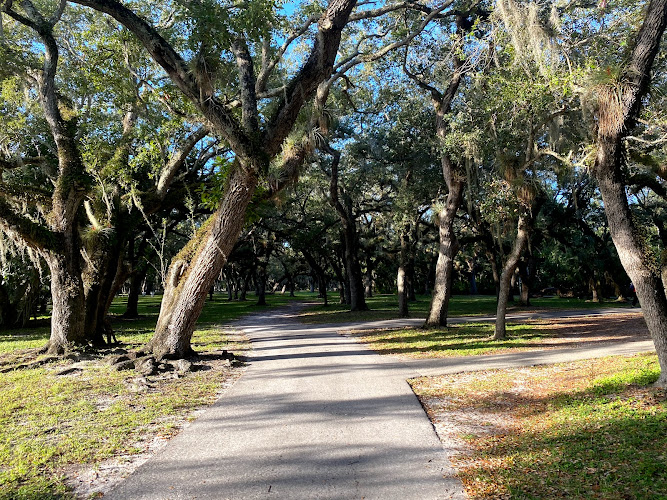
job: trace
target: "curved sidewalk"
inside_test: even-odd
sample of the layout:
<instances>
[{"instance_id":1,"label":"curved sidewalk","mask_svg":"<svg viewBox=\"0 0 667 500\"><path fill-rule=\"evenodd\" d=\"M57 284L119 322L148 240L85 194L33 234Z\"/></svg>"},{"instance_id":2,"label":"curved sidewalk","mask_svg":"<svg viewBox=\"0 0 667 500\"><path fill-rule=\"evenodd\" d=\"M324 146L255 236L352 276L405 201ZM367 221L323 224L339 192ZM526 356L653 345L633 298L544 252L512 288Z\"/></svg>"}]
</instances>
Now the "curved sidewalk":
<instances>
[{"instance_id":1,"label":"curved sidewalk","mask_svg":"<svg viewBox=\"0 0 667 500\"><path fill-rule=\"evenodd\" d=\"M337 332L355 325L303 325L292 318L289 309L278 309L248 317L234 326L244 329L254 344L247 371L222 398L106 497L114 499L378 499L465 499L463 490L431 425L406 380L420 374L431 374L547 363L607 355L612 345L588 348L525 352L468 358L402 361L376 354L349 336ZM624 354L652 349L646 342L634 342L622 348ZM371 323L376 327L399 326L416 320Z\"/></svg>"},{"instance_id":2,"label":"curved sidewalk","mask_svg":"<svg viewBox=\"0 0 667 500\"><path fill-rule=\"evenodd\" d=\"M406 381L413 372L402 364L377 355L352 339L337 333L337 327L304 325L289 317L289 310L282 309L251 316L235 325L246 330L254 345L247 371L223 397L107 496L113 499L319 499L433 499L464 498L463 490L427 417Z\"/></svg>"}]
</instances>

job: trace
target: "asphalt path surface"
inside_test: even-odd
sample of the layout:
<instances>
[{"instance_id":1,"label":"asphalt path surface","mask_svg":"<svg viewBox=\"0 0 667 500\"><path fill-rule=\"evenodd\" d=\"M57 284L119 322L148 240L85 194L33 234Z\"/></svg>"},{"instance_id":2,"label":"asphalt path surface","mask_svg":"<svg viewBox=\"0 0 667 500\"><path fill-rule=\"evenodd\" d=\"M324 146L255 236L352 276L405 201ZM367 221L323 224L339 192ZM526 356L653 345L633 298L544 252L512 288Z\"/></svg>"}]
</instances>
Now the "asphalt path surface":
<instances>
[{"instance_id":1,"label":"asphalt path surface","mask_svg":"<svg viewBox=\"0 0 667 500\"><path fill-rule=\"evenodd\" d=\"M626 354L653 349L647 342L606 345L601 348L564 349L467 358L403 361L378 355L343 332L361 325L303 325L293 318L293 308L271 310L250 316L235 324L251 337L253 348L247 371L218 401L106 497L114 499L408 499L464 499L464 491L428 419L406 381L415 375L531 365L606 355L613 349ZM371 326L384 327L411 324L411 320L374 322Z\"/></svg>"}]
</instances>

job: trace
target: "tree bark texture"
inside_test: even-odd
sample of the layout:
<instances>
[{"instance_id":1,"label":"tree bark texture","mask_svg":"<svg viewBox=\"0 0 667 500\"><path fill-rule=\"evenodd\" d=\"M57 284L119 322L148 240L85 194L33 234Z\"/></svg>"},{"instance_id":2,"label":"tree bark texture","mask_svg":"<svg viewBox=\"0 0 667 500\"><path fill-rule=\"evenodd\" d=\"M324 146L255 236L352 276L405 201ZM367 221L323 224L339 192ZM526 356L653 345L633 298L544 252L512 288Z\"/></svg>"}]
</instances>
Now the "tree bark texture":
<instances>
[{"instance_id":1,"label":"tree bark texture","mask_svg":"<svg viewBox=\"0 0 667 500\"><path fill-rule=\"evenodd\" d=\"M359 259L359 239L355 221L351 220L349 225L345 226L344 234L345 246L345 259L350 299L349 305L351 311L365 311L369 309L365 299L365 291L363 283L363 276Z\"/></svg>"},{"instance_id":2,"label":"tree bark texture","mask_svg":"<svg viewBox=\"0 0 667 500\"><path fill-rule=\"evenodd\" d=\"M52 310L51 325L51 332L48 350L48 354L61 354L72 345L81 345L86 343L84 289L81 277L81 271L78 259L79 255L77 246L72 254L67 255L53 254L46 259L51 273Z\"/></svg>"},{"instance_id":3,"label":"tree bark texture","mask_svg":"<svg viewBox=\"0 0 667 500\"><path fill-rule=\"evenodd\" d=\"M511 290L511 281L520 259L521 255L528 245L530 232L531 219L529 215L525 213L521 213L518 220L517 229L517 235L512 249L503 268L500 280L500 290L498 298L495 328L494 340L501 340L506 338L506 312Z\"/></svg>"},{"instance_id":4,"label":"tree bark texture","mask_svg":"<svg viewBox=\"0 0 667 500\"><path fill-rule=\"evenodd\" d=\"M365 300L363 281L363 276L359 259L360 244L356 221L353 213L351 200L346 199L344 204L340 201L341 196L339 192L339 175L340 153L328 145L323 148L332 158L331 172L329 190L329 202L337 212L342 223L342 235L344 247L344 260L347 280L346 301L350 306L350 311L365 311L369 309ZM349 301L347 296L349 292Z\"/></svg>"},{"instance_id":5,"label":"tree bark texture","mask_svg":"<svg viewBox=\"0 0 667 500\"><path fill-rule=\"evenodd\" d=\"M424 326L428 327L447 326L448 307L451 296L451 290L453 279L453 264L459 245L453 226L456 213L462 202L462 195L465 183L461 180L456 180L451 183L445 207L438 214L439 235L440 241L438 257L436 265L434 288L432 294L430 309Z\"/></svg>"},{"instance_id":6,"label":"tree bark texture","mask_svg":"<svg viewBox=\"0 0 667 500\"><path fill-rule=\"evenodd\" d=\"M658 52L667 21L667 0L653 0L649 4L644 22L638 34L630 60L622 78L623 85L615 102L604 102L602 96L600 106L613 106L622 110L622 117L610 122L599 119L597 134L597 153L593 169L603 200L610 233L623 267L633 283L658 355L661 371L657 385L667 387L667 298L661 276L660 265L645 251L645 245L633 221L625 190L625 181L622 170L624 159L623 140L633 126L639 114L642 99L648 91L652 64Z\"/></svg>"},{"instance_id":7,"label":"tree bark texture","mask_svg":"<svg viewBox=\"0 0 667 500\"><path fill-rule=\"evenodd\" d=\"M189 259L176 257L170 267L155 334L145 348L159 358L166 357L186 357L192 354L190 343L196 322L204 305L207 293L224 265L236 242L245 220L244 214L257 185L257 177L249 170L237 164L229 180L221 203L203 237L201 242L192 241L193 256Z\"/></svg>"}]
</instances>

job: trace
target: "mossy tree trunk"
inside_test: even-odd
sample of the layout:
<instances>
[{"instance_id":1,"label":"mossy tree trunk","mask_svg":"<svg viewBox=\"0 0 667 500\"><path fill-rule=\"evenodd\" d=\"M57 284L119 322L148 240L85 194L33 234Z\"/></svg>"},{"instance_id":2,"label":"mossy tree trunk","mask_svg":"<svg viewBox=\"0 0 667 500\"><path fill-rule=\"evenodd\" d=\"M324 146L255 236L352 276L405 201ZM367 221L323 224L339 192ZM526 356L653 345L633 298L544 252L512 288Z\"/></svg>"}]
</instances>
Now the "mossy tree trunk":
<instances>
[{"instance_id":1,"label":"mossy tree trunk","mask_svg":"<svg viewBox=\"0 0 667 500\"><path fill-rule=\"evenodd\" d=\"M319 19L311 51L304 58L302 67L284 86L264 123L260 123L259 100L278 62L271 64L273 57L263 57L261 61L254 61L246 40L241 36L234 38L226 48L233 54L238 74L236 88L239 98L239 111L220 100L210 83L220 79L205 68L197 76L189 63L151 24L131 10L129 6L114 0L75 0L78 4L90 7L111 16L135 36L155 62L159 64L182 94L193 103L214 134L228 145L235 155L235 161L218 208L206 230L188 244L190 250L172 261L155 335L145 348L160 356L186 356L191 353L190 340L205 301L206 295L232 250L244 222L246 209L254 193L259 177L267 173L270 162L281 154L283 162L278 168L280 172L270 182L268 196L276 194L295 179L308 151L308 144L296 151L283 148L299 117L301 110L314 95L318 85L332 74L343 30L356 4L356 0L331 0Z\"/></svg>"},{"instance_id":2,"label":"mossy tree trunk","mask_svg":"<svg viewBox=\"0 0 667 500\"><path fill-rule=\"evenodd\" d=\"M631 57L620 78L618 87L611 90L599 89L597 132L597 153L593 169L602 197L612 239L624 268L634 285L649 330L653 339L662 372L656 385L667 386L667 298L662 280L660 266L646 250L646 246L633 219L626 195L626 184L623 171L625 153L623 140L634 125L650 84L650 75L654 60L658 52L667 21L667 0L651 0L643 24L637 36Z\"/></svg>"},{"instance_id":3,"label":"mossy tree trunk","mask_svg":"<svg viewBox=\"0 0 667 500\"><path fill-rule=\"evenodd\" d=\"M50 341L47 347L49 353L60 354L72 345L85 343L87 339L84 324L85 315L84 290L81 274L82 266L80 250L81 241L78 228L78 218L84 197L90 185L90 179L85 171L78 145L76 110L64 99L60 99L56 83L56 75L59 57L59 50L53 32L64 11L59 10L47 20L31 1L22 2L23 14L15 12L11 3L5 6L2 12L37 34L43 45L44 55L41 68L35 72L38 99L55 146L57 157L57 173L54 180L54 187L45 224L40 224L29 218L2 197L0 201L0 224L20 237L24 243L40 252L47 262L51 272L52 313Z\"/></svg>"},{"instance_id":4,"label":"mossy tree trunk","mask_svg":"<svg viewBox=\"0 0 667 500\"><path fill-rule=\"evenodd\" d=\"M245 221L244 214L257 186L257 177L249 170L237 164L225 190L222 202L216 212L198 232L195 238L173 260L168 273L161 307L155 334L144 348L159 357L186 357L192 355L191 338L198 318L204 305L207 294L221 270L233 248Z\"/></svg>"}]
</instances>

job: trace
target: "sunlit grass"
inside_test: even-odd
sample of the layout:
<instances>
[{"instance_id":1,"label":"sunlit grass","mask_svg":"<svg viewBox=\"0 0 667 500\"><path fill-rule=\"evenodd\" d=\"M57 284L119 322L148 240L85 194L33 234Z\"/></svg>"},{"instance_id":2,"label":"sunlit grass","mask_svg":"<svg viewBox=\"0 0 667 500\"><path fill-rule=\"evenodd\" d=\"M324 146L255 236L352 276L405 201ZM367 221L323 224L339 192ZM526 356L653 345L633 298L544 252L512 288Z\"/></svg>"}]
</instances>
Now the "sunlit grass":
<instances>
[{"instance_id":1,"label":"sunlit grass","mask_svg":"<svg viewBox=\"0 0 667 500\"><path fill-rule=\"evenodd\" d=\"M470 452L454 460L469 496L473 498L667 498L667 404L664 391L646 386L659 378L659 368L655 354L645 354L632 357L613 357L551 366L434 377L414 379L411 383L435 422L442 421L445 426L449 415L474 411L476 423L495 422L501 413L509 417L507 426L490 433L472 431L461 437L471 446Z\"/></svg>"},{"instance_id":2,"label":"sunlit grass","mask_svg":"<svg viewBox=\"0 0 667 500\"><path fill-rule=\"evenodd\" d=\"M397 295L378 295L365 299L371 311L350 312L348 306L330 302L338 297L329 296L330 304L324 307L321 303L303 311L301 315L302 321L309 323L340 323L362 321L372 321L398 318L398 300ZM547 297L549 298L532 298L530 307L523 307L512 302L508 308L508 313L526 310L547 309L598 309L602 307L629 307L628 302L606 301L597 303L575 298ZM448 313L449 317L472 316L495 316L497 305L495 296L469 295L454 295L451 299ZM415 302L409 302L409 313L411 317L420 318L426 317L430 307L430 296L420 295Z\"/></svg>"},{"instance_id":3,"label":"sunlit grass","mask_svg":"<svg viewBox=\"0 0 667 500\"><path fill-rule=\"evenodd\" d=\"M358 337L371 348L381 354L403 355L415 358L427 358L492 354L520 350L535 349L541 340L550 336L547 331L537 329L531 325L507 325L508 338L504 340L492 340L494 326L490 324L482 324L469 323L456 325L443 329L419 329L377 330L360 333Z\"/></svg>"},{"instance_id":4,"label":"sunlit grass","mask_svg":"<svg viewBox=\"0 0 667 500\"><path fill-rule=\"evenodd\" d=\"M141 441L156 435L171 435L179 428L175 423L181 421L195 409L213 402L222 385L231 376L228 369L194 371L183 378L154 381L155 389L144 392L133 390L132 381L138 374L132 371L117 371L103 361L94 361L81 372L70 375L57 375L58 371L71 365L73 361L63 360L36 368L0 373L0 500L70 498L63 470L73 464L95 464L109 457L142 451ZM249 346L237 335L231 335L219 326L260 308L250 295L248 302L228 302L224 296L216 295L213 302L207 302L192 340L193 348L200 352L211 352L223 349L238 353ZM118 338L127 348L139 347L151 337L156 323L161 297L141 297L139 307L140 319L124 320L115 316L113 323ZM10 366L12 354L23 349L39 347L48 342L49 326L0 332L0 351L4 357L4 367ZM266 296L271 308L293 300L285 295ZM112 310L118 316L124 311L124 297L115 300Z\"/></svg>"}]
</instances>

